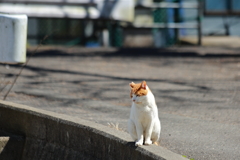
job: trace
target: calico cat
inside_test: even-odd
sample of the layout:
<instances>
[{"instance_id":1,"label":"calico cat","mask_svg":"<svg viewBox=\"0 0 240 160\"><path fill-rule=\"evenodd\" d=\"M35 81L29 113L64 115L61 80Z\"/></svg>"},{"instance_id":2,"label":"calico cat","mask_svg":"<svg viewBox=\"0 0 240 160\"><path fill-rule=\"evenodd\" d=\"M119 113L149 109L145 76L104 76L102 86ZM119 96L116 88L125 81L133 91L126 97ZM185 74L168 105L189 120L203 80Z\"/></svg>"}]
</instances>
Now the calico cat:
<instances>
[{"instance_id":1,"label":"calico cat","mask_svg":"<svg viewBox=\"0 0 240 160\"><path fill-rule=\"evenodd\" d=\"M131 108L130 117L128 121L128 131L131 136L134 140L135 142L135 146L139 146L144 144L147 145L158 143L158 141L160 137L161 126L160 121L158 115L158 111L154 96L152 92L150 90L145 81L141 82L143 83L136 84L132 82L129 85L131 89L130 96L132 100L132 104Z\"/></svg>"}]
</instances>

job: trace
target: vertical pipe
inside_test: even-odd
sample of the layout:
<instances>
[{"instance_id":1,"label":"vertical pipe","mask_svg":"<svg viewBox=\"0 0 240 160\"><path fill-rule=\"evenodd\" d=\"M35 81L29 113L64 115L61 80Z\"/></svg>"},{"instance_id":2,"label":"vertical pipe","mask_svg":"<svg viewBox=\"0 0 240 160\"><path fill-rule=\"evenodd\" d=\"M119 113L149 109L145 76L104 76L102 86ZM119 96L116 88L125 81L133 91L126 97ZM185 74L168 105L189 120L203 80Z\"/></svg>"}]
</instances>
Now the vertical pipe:
<instances>
[{"instance_id":1,"label":"vertical pipe","mask_svg":"<svg viewBox=\"0 0 240 160\"><path fill-rule=\"evenodd\" d=\"M177 29L168 28L167 31L167 38L166 36L167 41L167 45L169 46L175 44L177 42L176 39L176 34L175 30ZM176 16L175 9L171 8L168 8L167 11L167 22L170 23L176 23L175 20ZM165 0L168 2L173 2L173 0Z\"/></svg>"},{"instance_id":2,"label":"vertical pipe","mask_svg":"<svg viewBox=\"0 0 240 160\"><path fill-rule=\"evenodd\" d=\"M180 17L179 19L180 15L179 14L180 8L175 8L174 11L174 17L175 21L174 22L175 24L180 22ZM179 29L177 28L174 29L175 35L175 42L178 43L179 37ZM180 1L179 0L175 0L175 4L176 3L180 4Z\"/></svg>"},{"instance_id":3,"label":"vertical pipe","mask_svg":"<svg viewBox=\"0 0 240 160\"><path fill-rule=\"evenodd\" d=\"M197 17L198 23L198 45L201 46L202 44L202 11L203 7L202 0L198 0L198 19Z\"/></svg>"},{"instance_id":4,"label":"vertical pipe","mask_svg":"<svg viewBox=\"0 0 240 160\"><path fill-rule=\"evenodd\" d=\"M167 29L163 29L155 28L157 29L153 29L153 31L155 47L165 47L167 44ZM168 11L164 8L158 8L153 11L153 15L154 23L166 23L167 21L166 15L167 17L166 11ZM153 0L153 2L157 3L165 1L163 0Z\"/></svg>"}]
</instances>

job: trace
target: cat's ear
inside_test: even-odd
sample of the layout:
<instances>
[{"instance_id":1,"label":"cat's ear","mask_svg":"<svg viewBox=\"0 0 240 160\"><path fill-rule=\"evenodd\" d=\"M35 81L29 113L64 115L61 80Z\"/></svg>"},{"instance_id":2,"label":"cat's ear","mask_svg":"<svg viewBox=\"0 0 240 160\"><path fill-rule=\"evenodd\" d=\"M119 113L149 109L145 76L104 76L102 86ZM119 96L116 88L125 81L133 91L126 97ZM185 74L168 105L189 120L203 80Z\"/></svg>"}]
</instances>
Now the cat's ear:
<instances>
[{"instance_id":1,"label":"cat's ear","mask_svg":"<svg viewBox=\"0 0 240 160\"><path fill-rule=\"evenodd\" d=\"M133 88L135 84L136 83L132 82L128 84L130 85L129 86L132 88Z\"/></svg>"},{"instance_id":2,"label":"cat's ear","mask_svg":"<svg viewBox=\"0 0 240 160\"><path fill-rule=\"evenodd\" d=\"M142 89L146 89L147 87L146 81L143 81L141 84Z\"/></svg>"}]
</instances>

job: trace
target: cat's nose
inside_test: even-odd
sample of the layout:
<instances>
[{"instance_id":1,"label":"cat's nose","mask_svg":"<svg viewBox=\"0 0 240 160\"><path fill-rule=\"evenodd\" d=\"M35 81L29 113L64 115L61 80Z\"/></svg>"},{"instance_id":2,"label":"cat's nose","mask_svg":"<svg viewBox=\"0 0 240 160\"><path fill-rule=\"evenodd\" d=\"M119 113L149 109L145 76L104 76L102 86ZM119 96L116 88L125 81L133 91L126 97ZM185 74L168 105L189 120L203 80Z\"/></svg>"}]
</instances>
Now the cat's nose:
<instances>
[{"instance_id":1,"label":"cat's nose","mask_svg":"<svg viewBox=\"0 0 240 160\"><path fill-rule=\"evenodd\" d=\"M135 99L132 101L135 102Z\"/></svg>"}]
</instances>

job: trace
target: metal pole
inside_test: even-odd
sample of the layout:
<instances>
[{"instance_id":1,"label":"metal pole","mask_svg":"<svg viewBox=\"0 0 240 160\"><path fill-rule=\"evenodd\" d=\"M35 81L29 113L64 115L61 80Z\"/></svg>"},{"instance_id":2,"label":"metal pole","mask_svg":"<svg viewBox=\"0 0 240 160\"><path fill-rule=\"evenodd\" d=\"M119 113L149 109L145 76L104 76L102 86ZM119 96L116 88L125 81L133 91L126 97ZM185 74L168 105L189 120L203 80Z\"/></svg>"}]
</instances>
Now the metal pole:
<instances>
[{"instance_id":1,"label":"metal pole","mask_svg":"<svg viewBox=\"0 0 240 160\"><path fill-rule=\"evenodd\" d=\"M202 44L202 13L203 5L202 0L198 0L198 19L197 17L198 21L198 45L201 46Z\"/></svg>"},{"instance_id":2,"label":"metal pole","mask_svg":"<svg viewBox=\"0 0 240 160\"><path fill-rule=\"evenodd\" d=\"M180 6L180 8L178 8L174 9L174 19L175 19L174 23L179 23L180 21L180 17L179 12L180 14L181 5ZM177 28L174 29L175 35L174 39L175 43L177 43L178 45L179 41L179 29ZM180 1L181 0L175 0L174 2L178 3L179 5L180 3Z\"/></svg>"}]
</instances>

